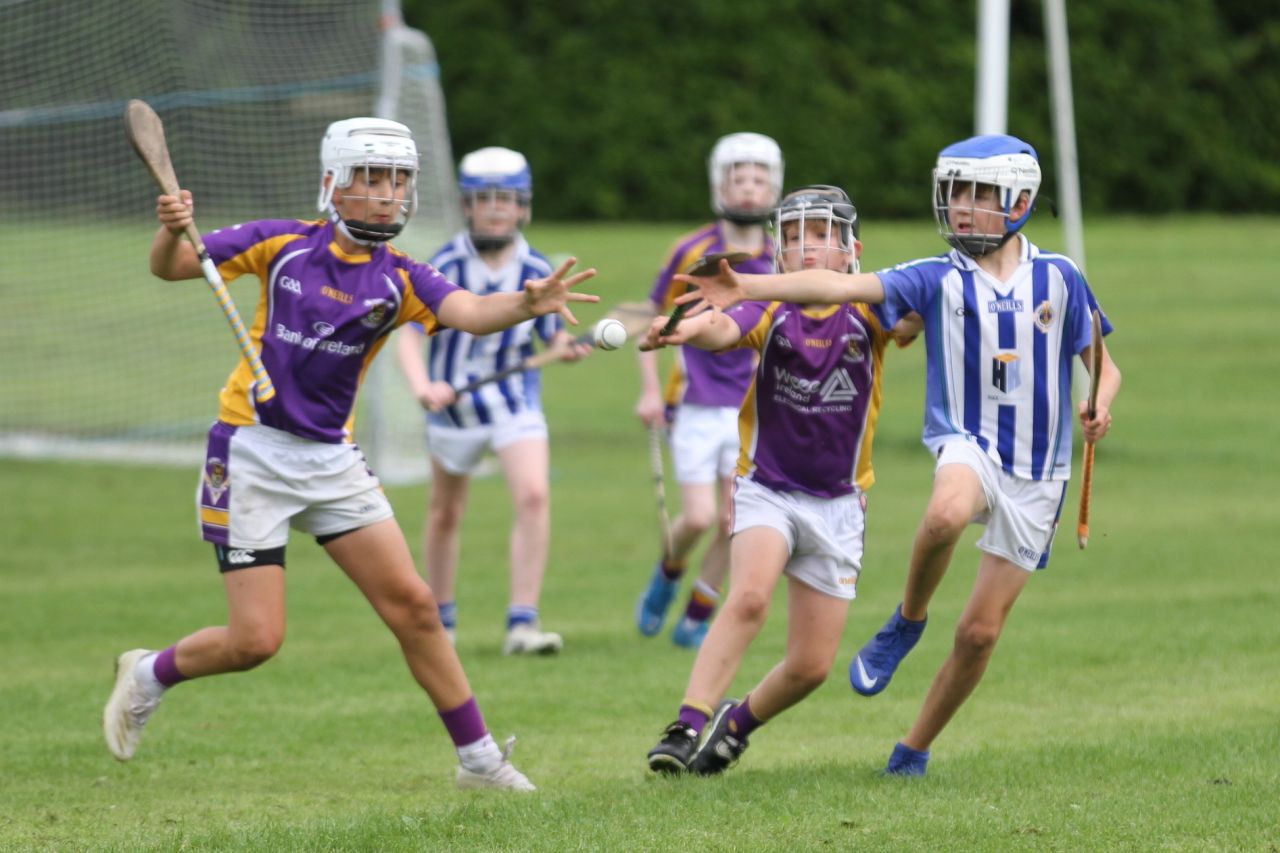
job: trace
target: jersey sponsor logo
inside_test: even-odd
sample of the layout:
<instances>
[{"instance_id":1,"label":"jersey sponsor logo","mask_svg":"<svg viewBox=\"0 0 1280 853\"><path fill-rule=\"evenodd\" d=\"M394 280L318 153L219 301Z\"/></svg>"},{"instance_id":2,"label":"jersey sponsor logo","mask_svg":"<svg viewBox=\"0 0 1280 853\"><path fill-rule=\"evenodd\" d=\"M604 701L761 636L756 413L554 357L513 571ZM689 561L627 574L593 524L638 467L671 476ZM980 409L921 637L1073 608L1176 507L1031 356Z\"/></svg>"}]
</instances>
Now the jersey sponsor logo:
<instances>
[{"instance_id":1,"label":"jersey sponsor logo","mask_svg":"<svg viewBox=\"0 0 1280 853\"><path fill-rule=\"evenodd\" d=\"M1049 300L1045 300L1036 307L1035 314L1035 325L1041 332L1047 334L1055 318L1055 314L1052 304Z\"/></svg>"},{"instance_id":2,"label":"jersey sponsor logo","mask_svg":"<svg viewBox=\"0 0 1280 853\"><path fill-rule=\"evenodd\" d=\"M225 558L226 562L237 565L242 565L254 562L256 558L255 550L251 549L233 549L226 552Z\"/></svg>"},{"instance_id":3,"label":"jersey sponsor logo","mask_svg":"<svg viewBox=\"0 0 1280 853\"><path fill-rule=\"evenodd\" d=\"M795 376L783 367L775 366L774 371L775 381L780 391L793 398L802 398L807 401L819 388L820 384L817 380L810 380Z\"/></svg>"},{"instance_id":4,"label":"jersey sponsor logo","mask_svg":"<svg viewBox=\"0 0 1280 853\"><path fill-rule=\"evenodd\" d=\"M275 327L275 337L282 342L309 350L329 353L344 357L362 354L366 347L366 343L349 344L336 340L326 340L322 337L316 337L308 336L297 330L291 329L278 322Z\"/></svg>"},{"instance_id":5,"label":"jersey sponsor logo","mask_svg":"<svg viewBox=\"0 0 1280 853\"><path fill-rule=\"evenodd\" d=\"M1022 312L1024 308L1024 302L1020 299L1007 298L991 300L987 304L988 313L1015 313Z\"/></svg>"},{"instance_id":6,"label":"jersey sponsor logo","mask_svg":"<svg viewBox=\"0 0 1280 853\"><path fill-rule=\"evenodd\" d=\"M955 316L960 317L966 317L974 315L968 308L961 306L962 307L957 307L954 311Z\"/></svg>"},{"instance_id":7,"label":"jersey sponsor logo","mask_svg":"<svg viewBox=\"0 0 1280 853\"><path fill-rule=\"evenodd\" d=\"M1002 352L993 357L992 364L992 384L1003 393L1008 394L1016 390L1021 384L1020 373L1020 361L1017 354L1010 352Z\"/></svg>"},{"instance_id":8,"label":"jersey sponsor logo","mask_svg":"<svg viewBox=\"0 0 1280 853\"><path fill-rule=\"evenodd\" d=\"M326 297L344 304L348 305L352 304L354 298L352 295L336 289L327 285L321 287L321 294Z\"/></svg>"},{"instance_id":9,"label":"jersey sponsor logo","mask_svg":"<svg viewBox=\"0 0 1280 853\"><path fill-rule=\"evenodd\" d=\"M312 325L312 329L320 338L326 338L334 333L335 327L330 323L322 321L318 321Z\"/></svg>"},{"instance_id":10,"label":"jersey sponsor logo","mask_svg":"<svg viewBox=\"0 0 1280 853\"><path fill-rule=\"evenodd\" d=\"M278 285L281 289L298 295L302 295L302 286L299 280L286 275L281 275L277 281Z\"/></svg>"},{"instance_id":11,"label":"jersey sponsor logo","mask_svg":"<svg viewBox=\"0 0 1280 853\"><path fill-rule=\"evenodd\" d=\"M856 398L858 394L855 384L847 371L842 367L834 371L823 384L820 390L820 396L823 402L847 402Z\"/></svg>"},{"instance_id":12,"label":"jersey sponsor logo","mask_svg":"<svg viewBox=\"0 0 1280 853\"><path fill-rule=\"evenodd\" d=\"M204 486L209 498L209 503L217 504L229 487L229 482L224 461L217 457L208 457L202 476Z\"/></svg>"}]
</instances>

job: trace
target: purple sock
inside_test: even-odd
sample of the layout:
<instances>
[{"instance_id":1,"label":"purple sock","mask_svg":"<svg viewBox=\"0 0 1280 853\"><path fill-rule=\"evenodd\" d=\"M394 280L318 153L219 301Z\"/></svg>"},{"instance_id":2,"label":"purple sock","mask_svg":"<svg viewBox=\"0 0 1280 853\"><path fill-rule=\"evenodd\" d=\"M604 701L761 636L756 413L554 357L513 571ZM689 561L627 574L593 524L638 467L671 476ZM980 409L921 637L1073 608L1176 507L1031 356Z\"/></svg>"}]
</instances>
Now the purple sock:
<instances>
[{"instance_id":1,"label":"purple sock","mask_svg":"<svg viewBox=\"0 0 1280 853\"><path fill-rule=\"evenodd\" d=\"M697 732L700 733L709 719L709 715L704 711L687 704L682 704L679 710L678 717L679 721L692 728Z\"/></svg>"},{"instance_id":2,"label":"purple sock","mask_svg":"<svg viewBox=\"0 0 1280 853\"><path fill-rule=\"evenodd\" d=\"M461 747L480 741L488 732L473 695L462 704L448 711L438 711L440 716L455 746Z\"/></svg>"},{"instance_id":3,"label":"purple sock","mask_svg":"<svg viewBox=\"0 0 1280 853\"><path fill-rule=\"evenodd\" d=\"M189 678L181 673L176 666L176 645L169 647L158 653L153 665L153 672L158 682L168 688Z\"/></svg>"},{"instance_id":4,"label":"purple sock","mask_svg":"<svg viewBox=\"0 0 1280 853\"><path fill-rule=\"evenodd\" d=\"M749 707L749 697L745 697L742 702L737 705L728 712L728 725L729 731L745 741L753 731L764 723L752 714Z\"/></svg>"}]
</instances>

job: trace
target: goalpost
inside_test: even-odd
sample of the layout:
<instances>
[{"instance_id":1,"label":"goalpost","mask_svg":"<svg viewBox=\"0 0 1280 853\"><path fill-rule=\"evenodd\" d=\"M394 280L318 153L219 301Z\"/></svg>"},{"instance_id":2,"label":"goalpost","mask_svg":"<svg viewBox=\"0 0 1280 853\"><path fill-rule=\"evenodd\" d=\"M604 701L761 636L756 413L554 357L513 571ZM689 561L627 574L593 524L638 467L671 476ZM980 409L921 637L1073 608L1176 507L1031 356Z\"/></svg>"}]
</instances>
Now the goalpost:
<instances>
[{"instance_id":1,"label":"goalpost","mask_svg":"<svg viewBox=\"0 0 1280 853\"><path fill-rule=\"evenodd\" d=\"M442 93L434 50L426 35L403 27L396 0L136 0L123 4L67 4L62 0L5 0L0 49L7 71L0 81L0 159L7 171L0 188L0 306L0 455L197 463L216 410L216 393L239 357L234 341L200 282L162 282L149 275L147 257L155 227L153 183L126 143L121 117L129 98L144 98L163 117L177 173L196 198L198 220L206 229L258 218L315 218L319 141L329 122L363 113L393 118L412 127L422 156L418 212L395 244L416 257L426 257L461 225ZM384 480L415 479L426 473L420 411L385 363L371 379L357 418L357 438ZM229 286L241 307L256 303L258 283L240 279Z\"/></svg>"}]
</instances>

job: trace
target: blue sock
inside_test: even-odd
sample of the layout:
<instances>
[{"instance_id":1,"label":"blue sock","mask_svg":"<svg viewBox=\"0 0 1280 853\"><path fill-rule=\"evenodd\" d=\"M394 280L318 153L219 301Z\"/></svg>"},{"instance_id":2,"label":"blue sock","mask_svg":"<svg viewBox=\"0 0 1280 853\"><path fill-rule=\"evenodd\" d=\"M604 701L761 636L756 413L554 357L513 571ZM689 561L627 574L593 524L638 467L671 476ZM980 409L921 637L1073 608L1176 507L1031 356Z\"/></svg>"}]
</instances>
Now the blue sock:
<instances>
[{"instance_id":1,"label":"blue sock","mask_svg":"<svg viewBox=\"0 0 1280 853\"><path fill-rule=\"evenodd\" d=\"M528 624L533 625L537 623L538 619L538 608L526 605L509 605L507 609L507 629L510 630L518 624Z\"/></svg>"},{"instance_id":2,"label":"blue sock","mask_svg":"<svg viewBox=\"0 0 1280 853\"><path fill-rule=\"evenodd\" d=\"M440 618L443 625L446 629L456 630L456 602L438 602L438 609Z\"/></svg>"}]
</instances>

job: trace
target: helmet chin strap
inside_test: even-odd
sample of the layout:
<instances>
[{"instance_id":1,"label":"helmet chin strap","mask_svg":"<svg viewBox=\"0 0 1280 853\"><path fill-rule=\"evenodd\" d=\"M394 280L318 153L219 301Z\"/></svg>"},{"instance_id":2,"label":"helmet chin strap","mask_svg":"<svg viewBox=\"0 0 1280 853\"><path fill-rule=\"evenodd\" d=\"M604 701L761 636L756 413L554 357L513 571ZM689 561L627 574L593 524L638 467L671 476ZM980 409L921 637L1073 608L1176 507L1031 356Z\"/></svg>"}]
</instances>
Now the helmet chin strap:
<instances>
[{"instance_id":1,"label":"helmet chin strap","mask_svg":"<svg viewBox=\"0 0 1280 853\"><path fill-rule=\"evenodd\" d=\"M385 225L369 223L354 219L348 220L343 220L335 208L330 205L330 218L337 230L357 244L366 247L373 247L392 239L402 231L404 223L396 223Z\"/></svg>"},{"instance_id":2,"label":"helmet chin strap","mask_svg":"<svg viewBox=\"0 0 1280 853\"><path fill-rule=\"evenodd\" d=\"M469 234L469 237L474 247L478 252L485 253L498 251L505 248L513 242L515 237L515 233L504 235L483 235Z\"/></svg>"},{"instance_id":3,"label":"helmet chin strap","mask_svg":"<svg viewBox=\"0 0 1280 853\"><path fill-rule=\"evenodd\" d=\"M726 209L721 213L721 217L736 225L746 226L762 224L769 221L772 213L772 209Z\"/></svg>"}]
</instances>

